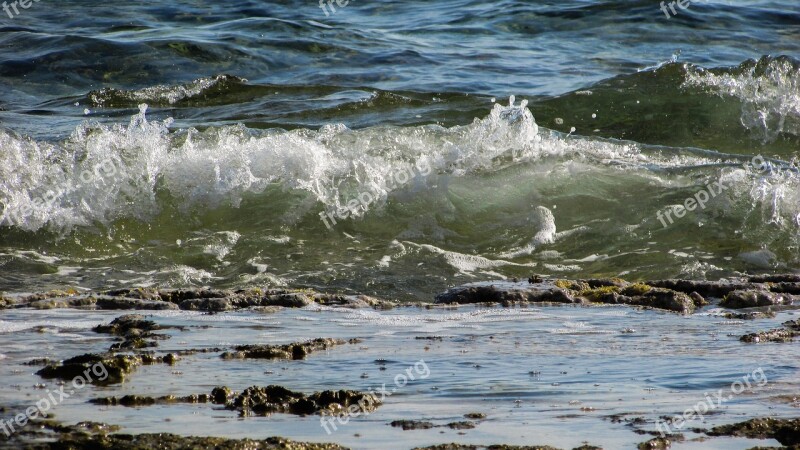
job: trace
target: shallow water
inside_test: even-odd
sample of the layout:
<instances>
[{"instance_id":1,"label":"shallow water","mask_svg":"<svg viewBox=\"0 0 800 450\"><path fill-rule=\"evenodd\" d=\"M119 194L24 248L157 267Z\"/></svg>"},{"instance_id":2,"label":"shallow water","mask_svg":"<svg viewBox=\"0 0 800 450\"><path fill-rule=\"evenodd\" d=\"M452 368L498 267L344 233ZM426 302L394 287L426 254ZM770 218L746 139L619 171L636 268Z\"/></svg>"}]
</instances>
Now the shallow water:
<instances>
[{"instance_id":1,"label":"shallow water","mask_svg":"<svg viewBox=\"0 0 800 450\"><path fill-rule=\"evenodd\" d=\"M655 433L658 416L679 414L710 396L716 404L719 389L727 398L702 420L690 421L684 430L688 442L676 444L672 448L743 449L777 442L722 438L691 442L698 436L687 429L730 423L761 416L794 416L800 404L775 397L797 394L800 366L787 344L746 345L737 340L740 334L770 327L797 316L795 311L781 312L776 318L749 322L724 320L714 310L689 316L619 307L480 308L474 307L419 309L411 306L388 311L338 309L317 306L265 315L250 311L209 315L182 311L156 312L147 315L159 324L187 327L159 332L173 337L159 342L159 352L260 343L286 343L319 337L360 338L362 343L337 346L299 361L221 360L218 352L185 356L175 365L141 366L122 386L86 387L54 409L56 419L72 424L87 419L122 425L124 433L167 432L186 435L264 438L276 435L307 441L334 442L354 448L404 448L456 441L462 443L546 444L571 449L585 441L608 448L631 448L650 437L633 433L635 428ZM3 347L0 396L10 411L22 410L57 385L30 374L38 368L21 365L35 356L59 359L107 349L112 339L89 330L94 325L109 322L120 313L61 310L33 311L5 311L0 324L3 339L13 337L13 344ZM210 404L156 406L137 408L95 406L85 403L91 398L131 394L155 396L201 394L223 384L239 392L248 386L276 384L305 393L337 388L369 391L386 383L386 391L395 390L373 414L353 419L326 434L318 416L300 417L286 414L241 418L235 413ZM474 412L488 415L473 429L461 432L445 428L405 431L387 425L394 420L427 420L439 425L465 420L462 415ZM647 420L634 428L608 417L617 414ZM751 387L738 395L731 395L732 384L750 375ZM396 375L416 375L404 387L394 383ZM47 387L33 388L40 381Z\"/></svg>"}]
</instances>

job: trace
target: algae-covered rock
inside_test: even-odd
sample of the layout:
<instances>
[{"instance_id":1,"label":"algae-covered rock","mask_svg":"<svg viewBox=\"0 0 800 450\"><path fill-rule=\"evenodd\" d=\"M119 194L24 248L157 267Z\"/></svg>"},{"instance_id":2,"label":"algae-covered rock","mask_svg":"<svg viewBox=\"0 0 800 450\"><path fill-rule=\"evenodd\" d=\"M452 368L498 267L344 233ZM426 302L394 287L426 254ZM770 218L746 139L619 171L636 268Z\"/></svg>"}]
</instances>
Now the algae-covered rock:
<instances>
[{"instance_id":1,"label":"algae-covered rock","mask_svg":"<svg viewBox=\"0 0 800 450\"><path fill-rule=\"evenodd\" d=\"M754 439L774 439L785 446L800 445L800 418L790 419L764 418L757 418L746 421L727 425L717 426L705 433L711 436L723 436L744 437Z\"/></svg>"},{"instance_id":2,"label":"algae-covered rock","mask_svg":"<svg viewBox=\"0 0 800 450\"><path fill-rule=\"evenodd\" d=\"M673 311L685 314L691 314L695 309L695 302L685 293L659 288L653 288L642 295L638 297L634 297L630 304L645 306Z\"/></svg>"},{"instance_id":3,"label":"algae-covered rock","mask_svg":"<svg viewBox=\"0 0 800 450\"><path fill-rule=\"evenodd\" d=\"M281 386L271 385L266 387L254 386L246 389L227 404L228 409L238 410L244 415L254 414L259 415L266 415L274 413L288 413L300 415L320 414L337 415L357 411L361 413L368 413L375 410L381 403L375 395L348 390L318 392L307 396L302 393L291 391Z\"/></svg>"},{"instance_id":4,"label":"algae-covered rock","mask_svg":"<svg viewBox=\"0 0 800 450\"><path fill-rule=\"evenodd\" d=\"M56 442L41 444L35 448L58 450L66 449L77 450L182 450L318 450L347 450L337 444L323 443L302 443L279 437L273 437L263 440L218 438L214 437L186 437L165 433L131 435L125 434L103 435L91 435L71 434L63 436Z\"/></svg>"},{"instance_id":5,"label":"algae-covered rock","mask_svg":"<svg viewBox=\"0 0 800 450\"><path fill-rule=\"evenodd\" d=\"M735 309L766 306L783 305L792 303L792 296L788 294L775 293L765 290L735 290L726 295L724 299L720 302L720 306Z\"/></svg>"},{"instance_id":6,"label":"algae-covered rock","mask_svg":"<svg viewBox=\"0 0 800 450\"><path fill-rule=\"evenodd\" d=\"M50 364L36 373L43 378L50 379L56 378L64 380L73 380L77 377L81 377L88 383L102 385L120 383L124 381L126 376L135 370L138 366L142 364L142 360L140 356L124 355L85 354L65 360L59 364Z\"/></svg>"}]
</instances>

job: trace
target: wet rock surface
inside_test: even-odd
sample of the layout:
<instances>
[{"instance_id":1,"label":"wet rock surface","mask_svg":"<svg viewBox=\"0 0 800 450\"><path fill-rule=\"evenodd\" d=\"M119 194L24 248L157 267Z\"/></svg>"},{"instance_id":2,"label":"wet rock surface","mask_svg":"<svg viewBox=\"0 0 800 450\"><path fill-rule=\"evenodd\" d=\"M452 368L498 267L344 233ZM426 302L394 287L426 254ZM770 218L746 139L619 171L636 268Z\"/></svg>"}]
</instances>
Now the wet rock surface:
<instances>
[{"instance_id":1,"label":"wet rock surface","mask_svg":"<svg viewBox=\"0 0 800 450\"><path fill-rule=\"evenodd\" d=\"M164 404L186 403L193 404L210 403L224 405L227 409L238 411L244 416L255 415L269 415L275 413L302 415L320 414L329 415L338 415L347 413L349 407L351 412L368 413L374 411L381 404L375 395L349 390L328 390L307 395L300 392L295 392L279 385L270 385L265 387L253 386L238 394L226 386L214 388L210 394L196 394L185 396L168 395L157 397L134 395L127 395L120 397L103 397L90 400L94 404L108 406L140 407Z\"/></svg>"},{"instance_id":2,"label":"wet rock surface","mask_svg":"<svg viewBox=\"0 0 800 450\"><path fill-rule=\"evenodd\" d=\"M420 420L395 420L390 423L391 427L401 428L406 431L411 430L422 430L434 428L448 428L458 430L474 429L477 425L473 422L469 421L463 421L447 423L448 424L437 425L432 422Z\"/></svg>"},{"instance_id":3,"label":"wet rock surface","mask_svg":"<svg viewBox=\"0 0 800 450\"><path fill-rule=\"evenodd\" d=\"M274 413L287 413L299 415L321 414L326 415L335 415L346 414L349 408L351 412L368 413L374 411L382 403L373 395L351 390L328 390L308 395L298 392L294 392L281 386L271 385L266 387L254 386L246 389L226 404L227 409L239 411L243 415L268 415Z\"/></svg>"},{"instance_id":4,"label":"wet rock surface","mask_svg":"<svg viewBox=\"0 0 800 450\"><path fill-rule=\"evenodd\" d=\"M128 395L120 397L107 397L92 399L90 402L94 404L106 406L121 406L132 407L149 406L157 404L184 403L208 403L212 398L207 394L200 394L181 397L170 395L158 397L151 397L135 395Z\"/></svg>"},{"instance_id":5,"label":"wet rock surface","mask_svg":"<svg viewBox=\"0 0 800 450\"><path fill-rule=\"evenodd\" d=\"M665 310L687 314L712 303L712 299L720 300L719 306L735 309L771 306L785 306L795 304L794 292L800 293L800 282L795 275L776 276L754 277L738 280L702 281L680 280L660 280L640 282L629 282L618 278L566 280L562 279L549 279L533 276L526 282L503 281L475 283L452 288L435 297L435 302L439 304L466 304L487 303L508 306L534 303L567 304L620 304Z\"/></svg>"},{"instance_id":6,"label":"wet rock surface","mask_svg":"<svg viewBox=\"0 0 800 450\"><path fill-rule=\"evenodd\" d=\"M744 335L740 337L740 341L750 343L779 342L779 343L792 342L794 338L800 336L800 319L792 321L783 322L783 328L778 328Z\"/></svg>"},{"instance_id":7,"label":"wet rock surface","mask_svg":"<svg viewBox=\"0 0 800 450\"><path fill-rule=\"evenodd\" d=\"M182 436L168 433L146 434L112 434L118 432L120 427L96 422L81 422L75 425L63 425L53 420L37 420L34 427L25 428L9 438L0 432L0 449L55 450L179 450L189 449L198 450L249 450L254 449L277 450L346 450L346 447L328 443L303 443L280 437L271 437L264 440Z\"/></svg>"},{"instance_id":8,"label":"wet rock surface","mask_svg":"<svg viewBox=\"0 0 800 450\"><path fill-rule=\"evenodd\" d=\"M778 293L760 289L753 289L749 290L736 290L727 294L720 303L720 306L735 309L750 308L763 306L786 305L792 304L793 296L788 294Z\"/></svg>"},{"instance_id":9,"label":"wet rock surface","mask_svg":"<svg viewBox=\"0 0 800 450\"><path fill-rule=\"evenodd\" d=\"M715 288L713 283L672 284L681 291L646 283L631 283L618 279L556 280L537 279L533 284L504 284L471 286L451 293L458 303L500 303L506 306L537 302L569 305L620 304L673 311L687 314L710 303L719 305L723 298L708 294L724 292L725 299L744 298L761 310L724 312L726 318L745 320L767 319L776 316L770 307L778 310L794 301L792 291L797 281L777 277L761 281L752 279ZM106 353L90 353L58 362L40 358L29 361L30 365L45 366L37 373L44 378L67 380L90 373L93 366L101 362L109 373L105 381L93 375L86 381L96 384L120 383L130 377L141 364L176 364L178 357L216 351L224 359L270 359L287 360L268 364L289 365L317 351L324 351L347 342L340 339L321 338L279 345L255 344L221 348L175 350L171 354L157 355L143 351L157 346L160 340L170 337L163 330L170 329L141 314L125 314L106 324L95 327L93 331L120 340ZM352 405L358 412L371 412L380 405L372 395L354 390L326 390L306 395L275 384L264 387L253 386L239 393L223 386L206 393L183 396L167 395L152 397L137 395L122 395L96 398L90 402L100 406L141 407L182 403L220 405L243 416L282 413L300 415L343 415ZM249 298L253 291L124 289L104 292L113 303L137 309L142 304L168 304L170 308L193 309L211 312L220 312L245 308L277 309L307 305L313 303L358 308L369 307L380 308L382 303L368 297L319 295L293 291L283 291L271 299L272 305L261 307L265 292ZM167 436L165 445L151 440L151 435L98 435L60 431L54 443L36 441L37 448L136 448L140 444L157 448L343 448L326 444L270 443L263 441ZM710 436L743 436L759 433L792 442L797 423L756 422L778 419L752 419L752 424L733 429L717 427L708 432ZM481 413L469 413L459 422L400 420L391 422L391 426L409 430L445 429L464 430L475 428L486 415ZM77 296L65 290L31 296L28 308L58 303L77 308L96 308L98 298ZM741 336L743 342L789 342L800 333L800 319L784 323L782 328ZM432 448L553 449L546 446L527 446L444 444ZM454 340L448 335L414 336L413 341L426 340L418 345L446 345ZM640 444L638 448L668 448L670 442L657 438ZM14 298L7 307L25 306L25 302ZM391 356L380 360L383 368L392 366ZM755 287L753 291L732 288L741 287L743 283ZM427 305L427 307L448 310L456 307ZM288 445L288 447L258 447L261 445ZM646 434L643 428L634 430ZM328 389L327 385L315 389ZM583 449L597 448L587 445Z\"/></svg>"},{"instance_id":10,"label":"wet rock surface","mask_svg":"<svg viewBox=\"0 0 800 450\"><path fill-rule=\"evenodd\" d=\"M48 379L58 378L64 380L72 380L80 376L89 383L102 385L120 383L139 366L143 364L142 357L130 355L85 354L64 360L62 363L50 364L36 373L43 378Z\"/></svg>"},{"instance_id":11,"label":"wet rock surface","mask_svg":"<svg viewBox=\"0 0 800 450\"><path fill-rule=\"evenodd\" d=\"M397 420L391 422L390 426L398 428L402 428L404 430L409 430L430 429L436 426L431 422L424 421L418 420Z\"/></svg>"},{"instance_id":12,"label":"wet rock surface","mask_svg":"<svg viewBox=\"0 0 800 450\"><path fill-rule=\"evenodd\" d=\"M111 346L110 350L134 350L146 348L152 348L158 346L157 340L166 339L170 336L156 334L152 332L163 328L151 320L145 320L145 316L138 314L127 314L114 319L109 325L99 325L92 330L97 333L110 334L119 337L121 341Z\"/></svg>"},{"instance_id":13,"label":"wet rock surface","mask_svg":"<svg viewBox=\"0 0 800 450\"><path fill-rule=\"evenodd\" d=\"M714 427L706 432L709 436L725 436L742 437L758 439L774 439L786 446L800 446L800 418L790 419L758 418L742 422Z\"/></svg>"},{"instance_id":14,"label":"wet rock surface","mask_svg":"<svg viewBox=\"0 0 800 450\"><path fill-rule=\"evenodd\" d=\"M335 346L340 345L346 342L338 339L318 338L306 342L281 345L243 345L234 347L234 351L225 352L220 356L224 359L287 359L298 360L303 359L309 354L316 351L326 350Z\"/></svg>"},{"instance_id":15,"label":"wet rock surface","mask_svg":"<svg viewBox=\"0 0 800 450\"><path fill-rule=\"evenodd\" d=\"M215 312L220 312L250 308L281 307L299 308L313 304L354 308L367 308L388 309L394 307L393 303L362 295L347 295L320 293L308 290L274 289L251 289L229 290L207 289L174 289L126 288L89 293L80 293L74 290L59 290L25 296L19 298L3 297L0 301L0 309L29 307L38 309L67 308L113 310L181 310Z\"/></svg>"},{"instance_id":16,"label":"wet rock surface","mask_svg":"<svg viewBox=\"0 0 800 450\"><path fill-rule=\"evenodd\" d=\"M502 445L487 445L489 446L465 444L452 443L423 447L417 447L412 450L561 450L557 448L545 445L544 446L534 445L530 446ZM586 449L593 449L598 447L586 447ZM575 448L574 450L583 449L585 447Z\"/></svg>"}]
</instances>

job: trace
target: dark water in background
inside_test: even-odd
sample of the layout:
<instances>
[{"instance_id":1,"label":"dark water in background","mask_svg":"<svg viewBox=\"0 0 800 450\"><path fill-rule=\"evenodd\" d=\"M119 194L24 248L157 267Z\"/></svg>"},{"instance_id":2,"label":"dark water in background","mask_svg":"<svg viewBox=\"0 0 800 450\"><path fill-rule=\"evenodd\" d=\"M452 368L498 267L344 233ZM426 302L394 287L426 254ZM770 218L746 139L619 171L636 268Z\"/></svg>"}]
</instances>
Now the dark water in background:
<instances>
[{"instance_id":1,"label":"dark water in background","mask_svg":"<svg viewBox=\"0 0 800 450\"><path fill-rule=\"evenodd\" d=\"M391 298L426 298L450 284L493 277L528 275L716 278L742 271L798 269L799 208L797 171L743 167L755 154L778 159L777 166L790 168L800 146L800 5L794 1L698 1L668 20L655 1L354 1L327 17L316 2L95 2L42 0L12 19L0 13L0 199L4 223L0 228L0 290L19 292L69 285L88 288L124 285L284 285L349 290ZM664 228L655 214L718 181L729 187L706 205ZM357 219L341 220L329 231L318 214L333 211L367 191L376 198Z\"/></svg>"}]
</instances>

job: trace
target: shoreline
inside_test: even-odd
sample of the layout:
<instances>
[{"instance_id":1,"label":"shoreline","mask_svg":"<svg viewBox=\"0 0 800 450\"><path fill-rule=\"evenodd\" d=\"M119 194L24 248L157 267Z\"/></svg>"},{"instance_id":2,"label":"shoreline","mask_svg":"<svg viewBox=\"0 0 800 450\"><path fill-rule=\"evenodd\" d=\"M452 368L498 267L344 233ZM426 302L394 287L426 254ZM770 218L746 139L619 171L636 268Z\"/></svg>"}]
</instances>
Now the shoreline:
<instances>
[{"instance_id":1,"label":"shoreline","mask_svg":"<svg viewBox=\"0 0 800 450\"><path fill-rule=\"evenodd\" d=\"M328 294L307 290L124 289L80 294L70 290L0 297L0 331L17 335L26 345L3 356L10 384L42 386L25 395L9 397L0 407L3 421L33 399L71 387L77 375L87 381L64 398L46 420L35 416L31 423L7 437L0 428L0 448L224 448L282 448L305 449L374 448L369 442L385 442L388 448L453 449L597 449L614 436L643 448L728 448L734 442L750 449L764 441L790 448L800 445L800 414L777 413L775 402L788 412L800 407L792 395L800 389L790 373L765 364L746 370L753 389L739 392L733 400L704 407L702 420L684 415L673 403L696 409L704 395L674 388L663 392L657 401L665 404L646 414L633 398L615 407L614 396L636 393L623 380L661 371L648 364L669 364L655 352L669 350L686 330L656 339L665 330L690 327L695 357L678 357L676 369L692 371L692 359L738 347L744 361L758 355L791 353L792 339L800 333L800 319L790 320L798 305L794 292L800 292L800 276L786 275L714 282L677 280L630 283L617 279L494 281L454 287L437 296L434 302L397 304L367 296ZM524 376L499 373L485 381L485 367L525 366L539 353L556 355L543 369L527 371L528 386L515 395L536 394L507 411L492 400L457 396L459 383L469 383L515 394L510 380ZM592 421L578 445L563 445L570 437L532 439L513 438L514 408L530 408L530 414L552 415L547 402L563 403L564 411L541 423L545 430L578 430L572 422ZM645 352L610 381L594 381L594 386L606 385L617 395L591 389L592 369L557 370L559 359L592 368L586 359L631 358L626 342L639 342ZM168 422L150 426L149 414L170 416L174 410L177 422L189 420L188 410L236 426L224 434L196 432L208 427L189 426L178 431ZM704 343L701 323L740 330ZM582 359L571 358L570 341L597 346ZM769 405L731 415L727 411L744 401ZM38 332L53 350L35 351ZM458 366L464 371L452 385L447 375ZM412 438L407 442L385 440L397 432ZM693 383L717 384L700 373ZM566 384L556 381L575 373L578 378ZM453 399L437 397L441 391L452 392ZM30 321L12 332L9 324ZM588 386L572 393L572 383ZM165 434L144 432L160 427ZM286 430L268 437L264 432ZM573 404L575 395L587 398ZM133 423L118 419L135 416ZM253 428L275 422L264 430Z\"/></svg>"}]
</instances>

